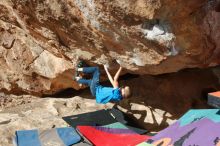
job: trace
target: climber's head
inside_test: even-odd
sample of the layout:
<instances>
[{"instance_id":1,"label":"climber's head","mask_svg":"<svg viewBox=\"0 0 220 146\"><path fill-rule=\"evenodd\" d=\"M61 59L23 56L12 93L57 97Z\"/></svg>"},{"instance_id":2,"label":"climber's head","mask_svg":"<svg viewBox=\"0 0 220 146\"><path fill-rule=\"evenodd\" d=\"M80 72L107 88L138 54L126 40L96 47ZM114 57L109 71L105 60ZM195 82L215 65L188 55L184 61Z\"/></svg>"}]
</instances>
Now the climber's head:
<instances>
[{"instance_id":1,"label":"climber's head","mask_svg":"<svg viewBox=\"0 0 220 146\"><path fill-rule=\"evenodd\" d=\"M130 87L128 86L124 86L126 87L119 88L121 89L121 93L123 98L129 98L131 96Z\"/></svg>"}]
</instances>

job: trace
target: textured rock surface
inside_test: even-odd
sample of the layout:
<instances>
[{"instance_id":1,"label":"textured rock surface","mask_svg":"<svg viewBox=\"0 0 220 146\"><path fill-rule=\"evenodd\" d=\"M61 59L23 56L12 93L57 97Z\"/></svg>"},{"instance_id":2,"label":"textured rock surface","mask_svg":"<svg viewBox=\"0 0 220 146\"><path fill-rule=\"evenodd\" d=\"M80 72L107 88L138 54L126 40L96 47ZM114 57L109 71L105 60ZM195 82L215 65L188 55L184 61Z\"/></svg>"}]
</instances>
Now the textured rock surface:
<instances>
[{"instance_id":1,"label":"textured rock surface","mask_svg":"<svg viewBox=\"0 0 220 146\"><path fill-rule=\"evenodd\" d=\"M131 86L132 91L133 95L131 99L122 101L118 106L119 110L120 109L132 117L136 123L138 123L146 128L150 130L157 130L163 128L168 125L173 121L170 119L177 119L190 109L210 108L207 104L207 93L216 91L220 89L220 68L213 68L211 69L202 69L204 70L196 69L184 70L177 73L163 75L153 76L146 75L136 78L129 80L125 80L122 84ZM172 115L172 117L169 116Z\"/></svg>"},{"instance_id":2,"label":"textured rock surface","mask_svg":"<svg viewBox=\"0 0 220 146\"><path fill-rule=\"evenodd\" d=\"M205 67L219 64L219 37L220 23L219 4L218 0L188 0L184 1L170 0L114 0L110 1L102 0L97 1L93 0L46 0L42 1L36 0L0 0L0 89L6 92L25 92L38 94L45 93L52 93L59 90L72 87L76 89L80 88L71 79L71 75L73 71L77 56L86 60L90 65L107 63L117 59L122 67L126 68L128 72L134 72L140 74L160 74L177 71L184 68Z\"/></svg>"},{"instance_id":3,"label":"textured rock surface","mask_svg":"<svg viewBox=\"0 0 220 146\"><path fill-rule=\"evenodd\" d=\"M37 98L34 96L29 95L25 95L17 96L12 94L6 95L4 93L0 93L0 111L6 108L12 107L16 107L16 106L24 104L29 103L39 98Z\"/></svg>"},{"instance_id":4,"label":"textured rock surface","mask_svg":"<svg viewBox=\"0 0 220 146\"><path fill-rule=\"evenodd\" d=\"M194 70L162 75L156 74L161 74L175 72L185 68L201 68L219 65L220 49L220 0L187 0L183 1L173 0L114 0L108 1L102 0L0 0L0 91L12 93L50 94L68 88L80 89L78 85L71 79L79 56L89 65L111 64L111 72L115 71L118 66L116 60L125 69L124 73L128 72L143 75L138 78L124 82L132 87L133 98L120 102L117 107L129 115L139 124L149 130L158 130L171 123L190 108L207 108L205 96L207 92L219 89L220 69ZM66 126L61 116L96 110L114 106L110 104L105 106L95 104L88 90L84 94L73 98L65 99L45 98L41 99L27 95L17 96L0 94L0 140L2 145L11 145L11 137L16 130L37 128L46 129L56 126ZM157 75L153 76L145 74Z\"/></svg>"},{"instance_id":5,"label":"textured rock surface","mask_svg":"<svg viewBox=\"0 0 220 146\"><path fill-rule=\"evenodd\" d=\"M33 100L29 103L24 104L14 107L9 107L0 112L0 146L12 146L12 136L14 136L16 130L23 130L38 129L43 130L50 129L54 127L66 127L67 123L61 118L64 116L73 115L96 110L108 108L112 107L112 104L102 105L97 105L94 100L90 99L85 99L76 96L76 97L64 99L48 98L40 98Z\"/></svg>"}]
</instances>

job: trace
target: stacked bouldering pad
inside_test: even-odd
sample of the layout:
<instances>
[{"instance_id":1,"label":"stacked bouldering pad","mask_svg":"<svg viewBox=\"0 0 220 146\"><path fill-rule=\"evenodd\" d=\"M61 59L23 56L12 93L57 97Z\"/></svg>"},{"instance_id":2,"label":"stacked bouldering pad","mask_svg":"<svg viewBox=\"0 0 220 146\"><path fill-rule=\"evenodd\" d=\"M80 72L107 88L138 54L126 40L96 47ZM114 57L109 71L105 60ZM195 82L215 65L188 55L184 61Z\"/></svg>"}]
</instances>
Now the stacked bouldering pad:
<instances>
[{"instance_id":1,"label":"stacked bouldering pad","mask_svg":"<svg viewBox=\"0 0 220 146\"><path fill-rule=\"evenodd\" d=\"M77 115L70 116L64 117L63 118L68 124L75 128L80 125L81 126L101 126L110 124L114 123L119 122L123 124L128 128L134 131L139 134L143 134L147 132L146 130L132 126L124 114L120 111L114 108L112 108L113 109L95 111L93 112L85 113Z\"/></svg>"},{"instance_id":2,"label":"stacked bouldering pad","mask_svg":"<svg viewBox=\"0 0 220 146\"><path fill-rule=\"evenodd\" d=\"M126 120L126 116L121 112L114 108L113 109L103 110L76 115L65 117L62 118L70 125L78 130L81 135L83 140L84 139L92 143L92 145L101 146L106 146L104 145L113 146L133 146L149 139L149 136L145 135L140 135L147 132L146 130L138 128L133 126Z\"/></svg>"},{"instance_id":3,"label":"stacked bouldering pad","mask_svg":"<svg viewBox=\"0 0 220 146\"><path fill-rule=\"evenodd\" d=\"M216 91L218 92L213 92L208 94L208 104L213 107L218 108L220 108L220 91Z\"/></svg>"}]
</instances>

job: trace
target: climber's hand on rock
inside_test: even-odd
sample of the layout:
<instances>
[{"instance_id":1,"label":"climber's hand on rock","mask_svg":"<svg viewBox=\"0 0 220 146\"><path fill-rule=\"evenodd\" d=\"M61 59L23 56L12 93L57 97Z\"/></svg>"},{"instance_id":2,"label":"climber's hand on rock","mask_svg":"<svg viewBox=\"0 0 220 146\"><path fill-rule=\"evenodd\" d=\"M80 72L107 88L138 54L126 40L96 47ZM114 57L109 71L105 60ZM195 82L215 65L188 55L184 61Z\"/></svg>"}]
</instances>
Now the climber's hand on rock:
<instances>
[{"instance_id":1,"label":"climber's hand on rock","mask_svg":"<svg viewBox=\"0 0 220 146\"><path fill-rule=\"evenodd\" d=\"M108 70L109 66L108 64L105 64L103 65L105 70Z\"/></svg>"},{"instance_id":2,"label":"climber's hand on rock","mask_svg":"<svg viewBox=\"0 0 220 146\"><path fill-rule=\"evenodd\" d=\"M121 61L120 60L116 60L116 62L120 65L121 65Z\"/></svg>"}]
</instances>

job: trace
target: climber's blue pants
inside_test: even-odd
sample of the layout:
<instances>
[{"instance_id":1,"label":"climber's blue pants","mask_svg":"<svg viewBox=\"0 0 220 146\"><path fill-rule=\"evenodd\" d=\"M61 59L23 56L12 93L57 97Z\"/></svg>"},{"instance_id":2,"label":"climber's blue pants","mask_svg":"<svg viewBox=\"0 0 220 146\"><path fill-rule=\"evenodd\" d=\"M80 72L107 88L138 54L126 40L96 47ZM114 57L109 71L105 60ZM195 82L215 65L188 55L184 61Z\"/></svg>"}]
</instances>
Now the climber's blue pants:
<instances>
[{"instance_id":1,"label":"climber's blue pants","mask_svg":"<svg viewBox=\"0 0 220 146\"><path fill-rule=\"evenodd\" d=\"M80 79L76 82L90 86L90 89L93 96L95 96L96 92L96 87L99 86L99 82L100 72L98 67L84 67L83 69L83 73L91 73L92 75L92 79Z\"/></svg>"}]
</instances>

